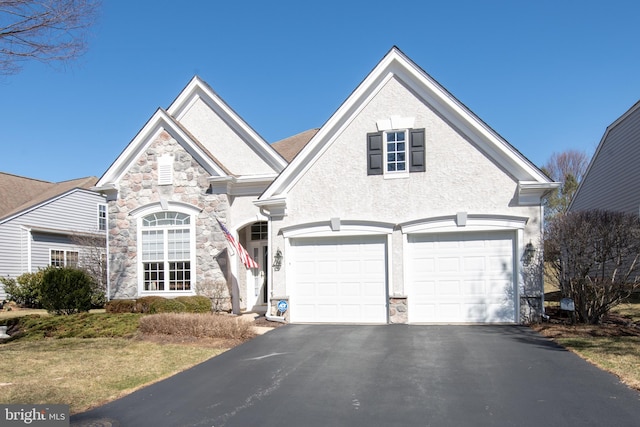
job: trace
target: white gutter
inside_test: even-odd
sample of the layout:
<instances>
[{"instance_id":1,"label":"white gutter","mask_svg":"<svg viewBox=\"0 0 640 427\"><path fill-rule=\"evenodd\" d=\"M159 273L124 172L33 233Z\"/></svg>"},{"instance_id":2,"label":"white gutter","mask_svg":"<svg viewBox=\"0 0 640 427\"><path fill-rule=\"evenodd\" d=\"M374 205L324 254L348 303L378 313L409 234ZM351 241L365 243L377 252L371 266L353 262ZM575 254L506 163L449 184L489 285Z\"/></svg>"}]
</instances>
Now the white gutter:
<instances>
[{"instance_id":1,"label":"white gutter","mask_svg":"<svg viewBox=\"0 0 640 427\"><path fill-rule=\"evenodd\" d=\"M268 217L268 236L267 257L267 261L269 265L264 268L269 268L269 272L265 292L267 296L267 306L265 314L265 318L270 321L273 321L282 323L286 323L285 317L279 316L274 316L269 314L271 309L271 295L270 290L272 289L273 277L273 269L271 265L272 255L272 221L270 215L265 215L265 212L263 208L260 208L262 214Z\"/></svg>"}]
</instances>

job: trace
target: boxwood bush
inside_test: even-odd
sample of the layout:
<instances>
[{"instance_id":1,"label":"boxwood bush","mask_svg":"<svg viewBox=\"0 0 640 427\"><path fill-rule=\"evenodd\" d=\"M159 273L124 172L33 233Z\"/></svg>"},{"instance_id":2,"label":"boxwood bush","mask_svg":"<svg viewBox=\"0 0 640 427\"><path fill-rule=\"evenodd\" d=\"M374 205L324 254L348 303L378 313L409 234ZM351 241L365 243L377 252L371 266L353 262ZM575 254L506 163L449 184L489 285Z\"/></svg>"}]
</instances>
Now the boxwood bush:
<instances>
[{"instance_id":1,"label":"boxwood bush","mask_svg":"<svg viewBox=\"0 0 640 427\"><path fill-rule=\"evenodd\" d=\"M186 312L186 306L181 302L174 299L166 299L162 298L151 303L149 313L153 314L160 313L181 313Z\"/></svg>"},{"instance_id":2,"label":"boxwood bush","mask_svg":"<svg viewBox=\"0 0 640 427\"><path fill-rule=\"evenodd\" d=\"M135 311L141 313L150 313L153 302L165 300L165 298L158 296L146 296L140 298L135 301L136 302Z\"/></svg>"},{"instance_id":3,"label":"boxwood bush","mask_svg":"<svg viewBox=\"0 0 640 427\"><path fill-rule=\"evenodd\" d=\"M105 304L105 308L107 313L132 313L136 312L136 300L124 299L120 300L111 300Z\"/></svg>"},{"instance_id":4,"label":"boxwood bush","mask_svg":"<svg viewBox=\"0 0 640 427\"><path fill-rule=\"evenodd\" d=\"M140 313L144 314L167 313L208 313L212 311L212 304L210 298L203 296L181 296L174 298L166 298L159 296L146 296L135 300L131 299L113 300L109 301L105 306L107 312L112 313Z\"/></svg>"},{"instance_id":5,"label":"boxwood bush","mask_svg":"<svg viewBox=\"0 0 640 427\"><path fill-rule=\"evenodd\" d=\"M207 297L203 296L182 296L174 299L185 305L187 313L207 313L212 311L212 304L211 300Z\"/></svg>"}]
</instances>

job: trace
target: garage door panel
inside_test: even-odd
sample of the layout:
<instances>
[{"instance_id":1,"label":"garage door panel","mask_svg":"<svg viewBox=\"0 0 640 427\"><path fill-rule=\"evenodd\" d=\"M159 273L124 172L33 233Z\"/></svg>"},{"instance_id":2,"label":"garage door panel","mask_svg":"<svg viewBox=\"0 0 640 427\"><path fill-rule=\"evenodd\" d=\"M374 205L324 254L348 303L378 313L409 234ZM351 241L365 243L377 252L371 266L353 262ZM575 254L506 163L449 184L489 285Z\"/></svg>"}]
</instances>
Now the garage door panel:
<instances>
[{"instance_id":1,"label":"garage door panel","mask_svg":"<svg viewBox=\"0 0 640 427\"><path fill-rule=\"evenodd\" d=\"M485 257L475 256L470 256L463 259L463 264L465 272L473 272L481 274L485 271L486 265L485 261Z\"/></svg>"},{"instance_id":2,"label":"garage door panel","mask_svg":"<svg viewBox=\"0 0 640 427\"><path fill-rule=\"evenodd\" d=\"M298 288L298 294L303 297L313 297L316 292L315 283L298 282L297 286Z\"/></svg>"},{"instance_id":3,"label":"garage door panel","mask_svg":"<svg viewBox=\"0 0 640 427\"><path fill-rule=\"evenodd\" d=\"M460 294L460 282L457 280L441 280L436 283L435 288L435 294L442 296L456 296Z\"/></svg>"},{"instance_id":4,"label":"garage door panel","mask_svg":"<svg viewBox=\"0 0 640 427\"><path fill-rule=\"evenodd\" d=\"M432 322L455 323L476 322L480 323L503 322L515 323L515 286L513 274L514 233L506 232L493 232L473 233L453 233L409 236L409 272L409 322Z\"/></svg>"},{"instance_id":5,"label":"garage door panel","mask_svg":"<svg viewBox=\"0 0 640 427\"><path fill-rule=\"evenodd\" d=\"M462 294L466 296L482 296L487 294L486 289L485 282L481 281L463 281Z\"/></svg>"},{"instance_id":6,"label":"garage door panel","mask_svg":"<svg viewBox=\"0 0 640 427\"><path fill-rule=\"evenodd\" d=\"M342 297L356 297L362 294L361 286L360 283L355 282L357 283L341 282L339 289L339 295Z\"/></svg>"},{"instance_id":7,"label":"garage door panel","mask_svg":"<svg viewBox=\"0 0 640 427\"><path fill-rule=\"evenodd\" d=\"M354 236L350 237L295 239L291 239L293 279L290 283L291 307L291 322L330 323L387 323L386 263L386 236ZM304 285L300 287L300 279L304 279Z\"/></svg>"},{"instance_id":8,"label":"garage door panel","mask_svg":"<svg viewBox=\"0 0 640 427\"><path fill-rule=\"evenodd\" d=\"M419 297L424 296L431 296L435 294L435 282L431 281L419 281L414 283L412 295Z\"/></svg>"},{"instance_id":9,"label":"garage door panel","mask_svg":"<svg viewBox=\"0 0 640 427\"><path fill-rule=\"evenodd\" d=\"M460 271L460 259L457 257L452 257L448 258L442 257L438 259L438 266L437 271L444 272L454 272L456 273Z\"/></svg>"},{"instance_id":10,"label":"garage door panel","mask_svg":"<svg viewBox=\"0 0 640 427\"><path fill-rule=\"evenodd\" d=\"M364 282L360 284L360 294L365 298L379 298L380 294L380 282Z\"/></svg>"}]
</instances>

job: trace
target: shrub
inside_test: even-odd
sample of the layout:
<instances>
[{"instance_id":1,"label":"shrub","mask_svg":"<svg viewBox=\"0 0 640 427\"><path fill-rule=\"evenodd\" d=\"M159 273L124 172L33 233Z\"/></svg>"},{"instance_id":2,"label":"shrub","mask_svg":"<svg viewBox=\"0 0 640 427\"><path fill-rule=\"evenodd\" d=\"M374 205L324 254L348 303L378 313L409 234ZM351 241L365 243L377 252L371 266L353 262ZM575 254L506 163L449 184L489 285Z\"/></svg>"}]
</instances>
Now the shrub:
<instances>
[{"instance_id":1,"label":"shrub","mask_svg":"<svg viewBox=\"0 0 640 427\"><path fill-rule=\"evenodd\" d=\"M9 300L15 302L20 306L28 308L41 308L40 297L40 290L43 274L42 270L35 273L25 273L17 277L17 279L9 278L0 278L0 282L3 283L5 291L9 296Z\"/></svg>"},{"instance_id":2,"label":"shrub","mask_svg":"<svg viewBox=\"0 0 640 427\"><path fill-rule=\"evenodd\" d=\"M101 287L96 285L93 289L91 295L91 304L93 308L100 308L104 307L107 302L106 295L104 291ZM94 281L95 284L95 278Z\"/></svg>"},{"instance_id":3,"label":"shrub","mask_svg":"<svg viewBox=\"0 0 640 427\"><path fill-rule=\"evenodd\" d=\"M255 336L255 332L250 322L243 321L236 317L206 313L191 314L183 313L161 313L140 318L140 332L150 334L159 334L203 338L248 339Z\"/></svg>"},{"instance_id":4,"label":"shrub","mask_svg":"<svg viewBox=\"0 0 640 427\"><path fill-rule=\"evenodd\" d=\"M40 299L42 306L50 312L57 314L71 314L84 311L89 311L91 308L91 300L95 286L93 278L84 271L72 268L63 268L49 267L43 271L43 277L40 289Z\"/></svg>"},{"instance_id":5,"label":"shrub","mask_svg":"<svg viewBox=\"0 0 640 427\"><path fill-rule=\"evenodd\" d=\"M105 308L107 313L134 313L136 310L136 300L111 300L105 304Z\"/></svg>"},{"instance_id":6,"label":"shrub","mask_svg":"<svg viewBox=\"0 0 640 427\"><path fill-rule=\"evenodd\" d=\"M167 300L163 297L159 296L147 296L139 298L135 301L136 303L134 309L135 312L144 313L151 313L151 307L154 302L158 301Z\"/></svg>"},{"instance_id":7,"label":"shrub","mask_svg":"<svg viewBox=\"0 0 640 427\"><path fill-rule=\"evenodd\" d=\"M174 299L180 302L185 305L186 309L185 311L189 313L208 313L212 311L212 304L210 299L204 296L181 296Z\"/></svg>"},{"instance_id":8,"label":"shrub","mask_svg":"<svg viewBox=\"0 0 640 427\"><path fill-rule=\"evenodd\" d=\"M161 298L151 303L149 313L155 314L156 313L182 313L186 311L186 308L184 304L174 299L169 299Z\"/></svg>"},{"instance_id":9,"label":"shrub","mask_svg":"<svg viewBox=\"0 0 640 427\"><path fill-rule=\"evenodd\" d=\"M611 309L625 300L636 290L640 288L639 274L640 248L640 220L637 215L597 210L573 212L555 218L548 227L545 244L545 251L560 289L561 297L574 299L576 315L579 322L597 324Z\"/></svg>"}]
</instances>

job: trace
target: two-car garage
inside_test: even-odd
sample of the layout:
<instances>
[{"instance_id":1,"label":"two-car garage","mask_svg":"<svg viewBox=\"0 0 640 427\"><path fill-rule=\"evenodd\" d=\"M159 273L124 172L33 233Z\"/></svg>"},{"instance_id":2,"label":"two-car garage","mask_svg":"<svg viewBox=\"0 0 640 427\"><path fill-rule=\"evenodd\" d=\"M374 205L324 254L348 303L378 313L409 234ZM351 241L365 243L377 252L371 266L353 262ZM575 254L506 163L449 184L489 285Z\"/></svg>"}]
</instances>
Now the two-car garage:
<instances>
[{"instance_id":1,"label":"two-car garage","mask_svg":"<svg viewBox=\"0 0 640 427\"><path fill-rule=\"evenodd\" d=\"M404 247L404 277L409 323L517 323L517 294L514 257L515 235L514 231L488 231L480 232L408 234ZM289 288L291 309L290 321L294 323L389 323L389 274L388 249L390 241L385 234L328 237L307 237L290 239Z\"/></svg>"}]
</instances>

